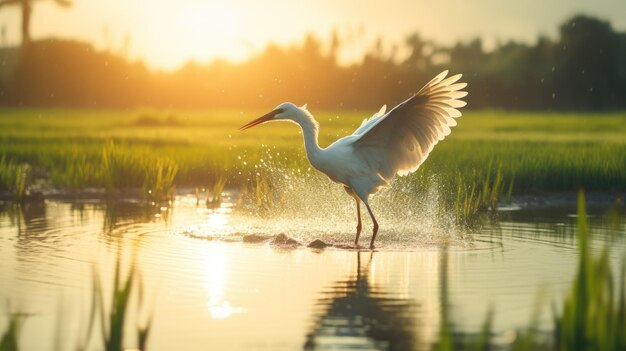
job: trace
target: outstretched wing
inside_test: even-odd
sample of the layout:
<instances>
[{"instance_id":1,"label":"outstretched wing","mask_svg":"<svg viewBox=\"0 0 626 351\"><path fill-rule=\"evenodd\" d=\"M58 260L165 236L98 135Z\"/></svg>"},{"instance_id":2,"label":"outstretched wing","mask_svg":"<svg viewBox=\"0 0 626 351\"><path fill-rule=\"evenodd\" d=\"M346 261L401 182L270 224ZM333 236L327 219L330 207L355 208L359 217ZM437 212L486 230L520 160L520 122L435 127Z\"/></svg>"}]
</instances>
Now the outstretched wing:
<instances>
[{"instance_id":1,"label":"outstretched wing","mask_svg":"<svg viewBox=\"0 0 626 351\"><path fill-rule=\"evenodd\" d=\"M353 145L355 152L365 159L371 166L375 167L383 178L388 179L396 174L405 175L415 171L426 159L436 144L450 134L451 128L457 124L454 118L460 117L461 113L457 109L467 104L459 99L466 96L467 92L460 90L466 87L467 83L455 83L462 77L461 73L444 79L449 71L444 71L429 82L417 93L382 116L373 117L362 124L354 134Z\"/></svg>"},{"instance_id":2,"label":"outstretched wing","mask_svg":"<svg viewBox=\"0 0 626 351\"><path fill-rule=\"evenodd\" d=\"M371 117L369 118L364 119L361 124L353 134L354 135L360 135L367 130L374 124L376 124L378 120L385 116L386 109L386 105L383 105L380 110Z\"/></svg>"}]
</instances>

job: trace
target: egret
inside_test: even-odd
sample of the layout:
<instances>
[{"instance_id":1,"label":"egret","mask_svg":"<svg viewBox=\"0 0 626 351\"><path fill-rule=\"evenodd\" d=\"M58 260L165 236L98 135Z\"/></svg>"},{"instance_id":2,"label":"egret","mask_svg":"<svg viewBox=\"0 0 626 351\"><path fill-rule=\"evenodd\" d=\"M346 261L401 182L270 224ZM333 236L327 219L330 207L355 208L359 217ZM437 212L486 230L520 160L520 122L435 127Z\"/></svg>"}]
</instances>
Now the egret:
<instances>
[{"instance_id":1,"label":"egret","mask_svg":"<svg viewBox=\"0 0 626 351\"><path fill-rule=\"evenodd\" d=\"M241 131L269 121L290 121L299 125L302 131L307 158L313 167L327 175L330 179L342 185L347 193L356 200L357 222L355 243L357 247L362 228L360 208L360 201L365 205L373 223L373 230L369 249L373 249L379 226L369 204L369 196L381 189L389 186L389 181L396 175L406 175L415 171L426 159L436 144L450 134L451 128L457 124L455 118L461 117L461 112L456 109L467 105L461 99L468 94L463 90L468 84L458 82L463 75L459 74L446 78L448 71L446 70L435 77L416 93L386 113L386 105L370 118L363 121L353 134L339 139L324 149L318 145L319 124L308 110L306 104L300 107L288 102L282 103L270 112L240 127Z\"/></svg>"}]
</instances>

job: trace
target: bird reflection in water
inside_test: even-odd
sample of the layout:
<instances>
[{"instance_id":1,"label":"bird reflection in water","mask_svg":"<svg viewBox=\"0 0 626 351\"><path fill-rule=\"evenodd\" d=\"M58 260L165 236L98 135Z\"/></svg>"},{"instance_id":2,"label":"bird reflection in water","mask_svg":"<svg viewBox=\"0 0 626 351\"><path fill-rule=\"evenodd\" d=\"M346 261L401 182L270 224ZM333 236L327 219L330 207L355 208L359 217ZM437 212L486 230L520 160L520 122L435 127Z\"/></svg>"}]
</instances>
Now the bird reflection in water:
<instances>
[{"instance_id":1,"label":"bird reflection in water","mask_svg":"<svg viewBox=\"0 0 626 351\"><path fill-rule=\"evenodd\" d=\"M317 303L317 310L314 317L314 323L306 339L304 350L335 350L339 349L362 350L414 350L417 346L415 311L416 307L412 300L396 298L370 281L369 273L374 253L370 253L369 259L365 267L361 268L361 252L356 252L357 266L356 274L335 282L327 291L322 292L322 296Z\"/></svg>"}]
</instances>

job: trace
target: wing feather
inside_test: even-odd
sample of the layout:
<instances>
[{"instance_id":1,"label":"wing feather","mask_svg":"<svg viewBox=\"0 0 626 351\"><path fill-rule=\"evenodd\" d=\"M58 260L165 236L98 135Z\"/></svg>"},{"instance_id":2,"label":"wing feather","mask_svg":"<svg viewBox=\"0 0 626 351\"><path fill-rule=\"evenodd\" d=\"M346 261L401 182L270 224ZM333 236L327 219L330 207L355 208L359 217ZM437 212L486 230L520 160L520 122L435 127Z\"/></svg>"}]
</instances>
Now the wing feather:
<instances>
[{"instance_id":1,"label":"wing feather","mask_svg":"<svg viewBox=\"0 0 626 351\"><path fill-rule=\"evenodd\" d=\"M363 120L361 124L353 134L353 135L357 135L361 134L371 126L371 124L376 123L376 121L384 116L386 111L386 105L383 105L380 110L371 117Z\"/></svg>"},{"instance_id":2,"label":"wing feather","mask_svg":"<svg viewBox=\"0 0 626 351\"><path fill-rule=\"evenodd\" d=\"M457 109L465 106L466 102L458 99L467 96L467 92L460 90L466 87L467 83L457 83L463 75L459 74L446 78L448 71L444 71L432 79L414 95L385 114L383 109L369 119L364 121L354 134L355 138L352 144L356 154L377 171L380 176L387 180L396 174L405 175L414 171L424 162L436 144L451 133L451 128L457 125L455 118L461 117L461 112Z\"/></svg>"}]
</instances>

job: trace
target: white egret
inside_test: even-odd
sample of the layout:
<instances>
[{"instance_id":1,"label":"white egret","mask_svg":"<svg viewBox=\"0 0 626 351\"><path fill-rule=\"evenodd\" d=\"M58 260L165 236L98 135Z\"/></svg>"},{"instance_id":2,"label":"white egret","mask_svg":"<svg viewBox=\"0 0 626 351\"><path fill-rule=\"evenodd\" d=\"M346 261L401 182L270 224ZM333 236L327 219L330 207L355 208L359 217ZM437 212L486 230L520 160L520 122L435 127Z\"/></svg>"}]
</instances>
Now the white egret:
<instances>
[{"instance_id":1,"label":"white egret","mask_svg":"<svg viewBox=\"0 0 626 351\"><path fill-rule=\"evenodd\" d=\"M357 246L362 227L359 200L365 204L373 223L373 232L369 248L374 249L374 244L379 227L368 201L370 195L389 185L389 181L396 175L406 175L417 170L426 159L436 144L450 134L451 128L457 124L455 119L462 115L457 109L467 104L459 98L465 97L468 93L462 90L468 84L456 82L461 78L461 74L446 78L448 71L444 71L429 82L414 95L386 113L386 105L370 118L363 121L360 127L351 135L342 138L323 149L318 144L319 124L308 111L306 105L299 107L289 102L282 103L270 112L241 127L241 131L265 122L282 120L294 122L301 127L307 156L312 166L325 174L332 180L343 185L346 192L356 200L358 224L356 230L355 244Z\"/></svg>"}]
</instances>

